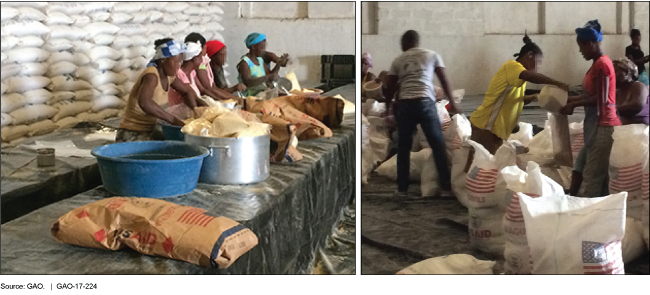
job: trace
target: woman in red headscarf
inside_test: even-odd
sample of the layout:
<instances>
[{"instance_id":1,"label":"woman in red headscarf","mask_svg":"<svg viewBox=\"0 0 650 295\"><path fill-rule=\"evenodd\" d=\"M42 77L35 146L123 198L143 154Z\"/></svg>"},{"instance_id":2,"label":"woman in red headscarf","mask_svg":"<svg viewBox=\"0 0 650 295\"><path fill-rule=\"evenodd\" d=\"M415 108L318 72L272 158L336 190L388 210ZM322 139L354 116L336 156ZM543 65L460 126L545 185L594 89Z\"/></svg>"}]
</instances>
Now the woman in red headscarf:
<instances>
[{"instance_id":1,"label":"woman in red headscarf","mask_svg":"<svg viewBox=\"0 0 650 295\"><path fill-rule=\"evenodd\" d=\"M211 76L214 82L215 86L226 91L230 93L234 93L236 91L242 91L246 90L246 86L240 83L232 87L228 87L228 81L226 80L223 68L226 62L227 54L227 47L221 42L217 40L212 40L207 42L206 46L206 50L209 61L208 67L212 68L211 69Z\"/></svg>"}]
</instances>

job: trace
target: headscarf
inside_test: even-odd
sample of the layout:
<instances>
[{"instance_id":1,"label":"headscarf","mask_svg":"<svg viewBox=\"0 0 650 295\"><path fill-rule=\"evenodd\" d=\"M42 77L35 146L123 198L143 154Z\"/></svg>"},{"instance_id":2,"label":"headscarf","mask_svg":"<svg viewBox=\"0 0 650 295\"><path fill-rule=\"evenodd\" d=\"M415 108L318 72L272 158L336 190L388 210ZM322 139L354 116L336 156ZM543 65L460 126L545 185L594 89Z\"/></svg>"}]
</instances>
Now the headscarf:
<instances>
[{"instance_id":1,"label":"headscarf","mask_svg":"<svg viewBox=\"0 0 650 295\"><path fill-rule=\"evenodd\" d=\"M225 47L225 44L218 40L211 40L206 43L206 50L208 57L211 57L218 52L224 47Z\"/></svg>"},{"instance_id":2,"label":"headscarf","mask_svg":"<svg viewBox=\"0 0 650 295\"><path fill-rule=\"evenodd\" d=\"M186 52L186 45L174 40L172 40L165 43L161 44L155 48L155 53L153 57L147 66L147 67L152 66L156 66L155 60L156 61L160 59L172 57Z\"/></svg>"},{"instance_id":3,"label":"headscarf","mask_svg":"<svg viewBox=\"0 0 650 295\"><path fill-rule=\"evenodd\" d=\"M613 64L616 70L625 73L625 80L628 81L637 81L639 77L639 74L637 65L633 62L627 58L620 58L613 61Z\"/></svg>"},{"instance_id":4,"label":"headscarf","mask_svg":"<svg viewBox=\"0 0 650 295\"><path fill-rule=\"evenodd\" d=\"M256 33L252 33L247 36L245 41L247 48L251 48L250 47L263 41L266 40L266 36L264 34Z\"/></svg>"},{"instance_id":5,"label":"headscarf","mask_svg":"<svg viewBox=\"0 0 650 295\"><path fill-rule=\"evenodd\" d=\"M366 61L369 65L370 69L371 68L373 67L372 62L372 58L370 54L371 53L363 53L362 56L362 60L366 60Z\"/></svg>"},{"instance_id":6,"label":"headscarf","mask_svg":"<svg viewBox=\"0 0 650 295\"><path fill-rule=\"evenodd\" d=\"M597 42L601 42L603 39L603 34L601 29L601 25L599 24L598 20L592 20L586 23L584 27L575 29L575 31L579 39L586 41Z\"/></svg>"},{"instance_id":7,"label":"headscarf","mask_svg":"<svg viewBox=\"0 0 650 295\"><path fill-rule=\"evenodd\" d=\"M184 56L184 61L188 61L197 56L202 52L202 45L198 42L187 42L186 44L187 48L185 53Z\"/></svg>"}]
</instances>

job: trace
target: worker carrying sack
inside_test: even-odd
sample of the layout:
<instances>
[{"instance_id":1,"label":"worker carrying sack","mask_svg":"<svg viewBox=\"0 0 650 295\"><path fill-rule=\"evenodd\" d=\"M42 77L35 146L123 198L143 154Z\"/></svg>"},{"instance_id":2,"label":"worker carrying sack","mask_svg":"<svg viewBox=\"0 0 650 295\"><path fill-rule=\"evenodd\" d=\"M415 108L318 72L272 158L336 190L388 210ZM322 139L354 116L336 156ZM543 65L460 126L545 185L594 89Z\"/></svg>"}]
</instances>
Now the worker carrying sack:
<instances>
[{"instance_id":1,"label":"worker carrying sack","mask_svg":"<svg viewBox=\"0 0 650 295\"><path fill-rule=\"evenodd\" d=\"M251 230L228 218L209 214L205 210L193 207L177 205L163 200L144 198L113 197L104 199L72 210L55 222L51 230L55 239L61 242L84 247L112 250L117 250L128 247L146 255L156 255L187 262L206 267L227 268L240 257L258 244L258 238Z\"/></svg>"},{"instance_id":2,"label":"worker carrying sack","mask_svg":"<svg viewBox=\"0 0 650 295\"><path fill-rule=\"evenodd\" d=\"M525 224L527 236L533 262L532 274L624 274L624 267L621 250L621 242L625 233L625 206L627 195L626 191L621 193L597 198L583 198L567 196L559 196L552 198L532 198L520 193L520 202Z\"/></svg>"}]
</instances>

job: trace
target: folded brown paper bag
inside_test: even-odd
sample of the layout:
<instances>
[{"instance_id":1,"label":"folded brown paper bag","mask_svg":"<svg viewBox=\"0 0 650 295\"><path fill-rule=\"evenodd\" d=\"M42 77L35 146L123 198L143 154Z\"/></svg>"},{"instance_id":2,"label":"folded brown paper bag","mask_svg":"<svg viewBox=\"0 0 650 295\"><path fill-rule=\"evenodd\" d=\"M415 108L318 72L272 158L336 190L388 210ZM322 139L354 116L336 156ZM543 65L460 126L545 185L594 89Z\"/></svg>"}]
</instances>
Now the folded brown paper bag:
<instances>
[{"instance_id":1,"label":"folded brown paper bag","mask_svg":"<svg viewBox=\"0 0 650 295\"><path fill-rule=\"evenodd\" d=\"M258 238L251 230L228 218L213 215L200 208L177 205L163 200L146 198L113 197L101 200L72 210L55 222L51 230L55 239L63 243L100 249L117 250L128 247L146 255L156 255L188 262L206 267L227 268L240 257L258 244Z\"/></svg>"}]
</instances>

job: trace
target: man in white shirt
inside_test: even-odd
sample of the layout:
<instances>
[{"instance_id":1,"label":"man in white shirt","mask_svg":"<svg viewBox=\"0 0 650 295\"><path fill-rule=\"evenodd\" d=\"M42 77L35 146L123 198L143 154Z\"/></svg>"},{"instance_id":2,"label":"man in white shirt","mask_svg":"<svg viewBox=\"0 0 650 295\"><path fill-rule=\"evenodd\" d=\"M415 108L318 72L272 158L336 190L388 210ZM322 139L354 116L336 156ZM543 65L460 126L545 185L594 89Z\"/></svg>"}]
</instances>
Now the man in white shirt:
<instances>
[{"instance_id":1,"label":"man in white shirt","mask_svg":"<svg viewBox=\"0 0 650 295\"><path fill-rule=\"evenodd\" d=\"M395 114L397 119L398 139L397 170L398 196L407 197L409 183L410 155L414 133L418 124L420 124L430 146L439 175L441 191L440 195L444 197L451 196L451 179L443 135L435 104L436 100L433 81L435 72L447 97L452 97L451 87L446 77L442 58L436 52L419 47L419 34L415 31L409 30L402 36L401 43L403 53L394 60L390 68L388 80L384 94L387 100L387 109L391 109L391 101L396 92ZM451 112L460 113L454 101L450 98L449 103Z\"/></svg>"}]
</instances>

